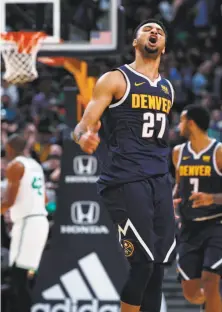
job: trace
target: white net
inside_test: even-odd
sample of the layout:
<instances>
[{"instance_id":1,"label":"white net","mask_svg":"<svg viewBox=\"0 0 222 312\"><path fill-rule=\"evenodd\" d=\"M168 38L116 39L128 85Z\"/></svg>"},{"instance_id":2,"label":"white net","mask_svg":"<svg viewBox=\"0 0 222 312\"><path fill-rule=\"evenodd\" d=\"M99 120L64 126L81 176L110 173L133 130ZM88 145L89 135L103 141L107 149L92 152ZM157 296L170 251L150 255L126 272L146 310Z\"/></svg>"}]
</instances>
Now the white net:
<instances>
[{"instance_id":1,"label":"white net","mask_svg":"<svg viewBox=\"0 0 222 312\"><path fill-rule=\"evenodd\" d=\"M36 34L32 35L26 35L17 33L16 34L20 41L9 40L2 38L1 52L5 65L5 72L3 78L7 81L13 84L21 84L35 80L38 76L38 73L36 69L36 60L38 51L40 47L41 35ZM15 34L13 38L15 38Z\"/></svg>"},{"instance_id":2,"label":"white net","mask_svg":"<svg viewBox=\"0 0 222 312\"><path fill-rule=\"evenodd\" d=\"M38 73L36 69L36 64L37 50L32 52L31 54L23 53L19 53L18 50L16 43L10 43L12 44L7 44L6 47L3 47L2 55L5 63L5 73L3 77L5 80L11 83L16 84L20 84L35 80L38 76Z\"/></svg>"}]
</instances>

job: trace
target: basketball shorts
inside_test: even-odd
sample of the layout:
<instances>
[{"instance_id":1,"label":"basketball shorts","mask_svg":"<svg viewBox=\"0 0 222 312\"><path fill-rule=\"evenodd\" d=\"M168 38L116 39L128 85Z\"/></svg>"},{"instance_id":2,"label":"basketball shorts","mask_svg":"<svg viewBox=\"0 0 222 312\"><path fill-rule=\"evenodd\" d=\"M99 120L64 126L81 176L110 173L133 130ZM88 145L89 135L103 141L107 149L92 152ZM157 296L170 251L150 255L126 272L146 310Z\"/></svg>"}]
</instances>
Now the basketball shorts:
<instances>
[{"instance_id":1,"label":"basketball shorts","mask_svg":"<svg viewBox=\"0 0 222 312\"><path fill-rule=\"evenodd\" d=\"M29 216L22 219L16 221L13 226L11 234L11 240L9 256L9 265L11 266L15 265L20 268L36 270L38 269L41 260L42 254L46 244L48 236L49 228L49 224L46 216L40 215L33 216Z\"/></svg>"},{"instance_id":2,"label":"basketball shorts","mask_svg":"<svg viewBox=\"0 0 222 312\"><path fill-rule=\"evenodd\" d=\"M200 222L193 222L189 224L181 226L181 231L179 235L179 239L177 259L177 266L180 277L185 280L200 278L203 270L211 271L212 272L221 275L222 271L222 224L220 220L216 221L212 221Z\"/></svg>"},{"instance_id":3,"label":"basketball shorts","mask_svg":"<svg viewBox=\"0 0 222 312\"><path fill-rule=\"evenodd\" d=\"M159 263L166 263L171 261L174 250L176 244L175 239L175 224L172 200L172 187L169 174L161 176L153 177L145 180L133 182L110 188L107 188L101 193L102 201L109 213L114 224L118 225L119 234L119 238L124 249L125 255L131 261L136 260L140 255L142 249L143 255L149 261Z\"/></svg>"}]
</instances>

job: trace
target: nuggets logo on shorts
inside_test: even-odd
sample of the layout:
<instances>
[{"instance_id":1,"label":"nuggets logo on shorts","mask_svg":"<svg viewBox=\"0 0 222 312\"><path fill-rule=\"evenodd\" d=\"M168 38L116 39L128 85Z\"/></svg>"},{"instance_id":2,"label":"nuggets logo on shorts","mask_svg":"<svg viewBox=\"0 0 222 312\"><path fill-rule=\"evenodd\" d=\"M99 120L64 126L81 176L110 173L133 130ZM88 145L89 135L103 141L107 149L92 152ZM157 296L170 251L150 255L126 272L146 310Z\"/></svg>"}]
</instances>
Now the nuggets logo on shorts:
<instances>
[{"instance_id":1,"label":"nuggets logo on shorts","mask_svg":"<svg viewBox=\"0 0 222 312\"><path fill-rule=\"evenodd\" d=\"M134 251L134 246L131 242L127 240L123 240L123 245L125 256L128 257L132 256Z\"/></svg>"}]
</instances>

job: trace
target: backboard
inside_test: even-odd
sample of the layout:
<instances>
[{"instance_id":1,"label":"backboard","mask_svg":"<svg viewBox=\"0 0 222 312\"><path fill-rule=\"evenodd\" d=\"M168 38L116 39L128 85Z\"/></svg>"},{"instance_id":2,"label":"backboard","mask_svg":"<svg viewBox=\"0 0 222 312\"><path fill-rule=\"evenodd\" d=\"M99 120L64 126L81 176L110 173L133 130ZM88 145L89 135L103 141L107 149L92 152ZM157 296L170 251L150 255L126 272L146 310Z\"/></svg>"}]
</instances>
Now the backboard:
<instances>
[{"instance_id":1,"label":"backboard","mask_svg":"<svg viewBox=\"0 0 222 312\"><path fill-rule=\"evenodd\" d=\"M10 31L44 31L49 37L40 49L40 55L53 56L80 56L85 57L89 56L104 55L115 53L119 50L122 45L124 40L123 30L124 26L123 9L120 5L120 0L0 0L1 18L1 32Z\"/></svg>"}]
</instances>

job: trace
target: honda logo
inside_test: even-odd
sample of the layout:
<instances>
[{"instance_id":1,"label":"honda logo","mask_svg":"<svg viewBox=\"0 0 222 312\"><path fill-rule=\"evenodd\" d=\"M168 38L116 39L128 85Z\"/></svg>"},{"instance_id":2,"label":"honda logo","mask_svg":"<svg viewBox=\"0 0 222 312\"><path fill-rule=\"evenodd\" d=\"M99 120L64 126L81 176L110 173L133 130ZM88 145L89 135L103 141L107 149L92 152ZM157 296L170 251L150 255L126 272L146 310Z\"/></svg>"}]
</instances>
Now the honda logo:
<instances>
[{"instance_id":1,"label":"honda logo","mask_svg":"<svg viewBox=\"0 0 222 312\"><path fill-rule=\"evenodd\" d=\"M85 175L90 176L94 175L97 171L97 159L93 156L83 155L82 155L75 157L73 160L73 168L76 175Z\"/></svg>"},{"instance_id":2,"label":"honda logo","mask_svg":"<svg viewBox=\"0 0 222 312\"><path fill-rule=\"evenodd\" d=\"M98 203L93 201L77 201L79 202L74 202L71 207L71 218L73 222L73 223L77 224L86 225L90 225L95 224L98 222L100 214L100 207Z\"/></svg>"},{"instance_id":3,"label":"honda logo","mask_svg":"<svg viewBox=\"0 0 222 312\"><path fill-rule=\"evenodd\" d=\"M100 234L105 234L105 235L109 234L109 230L106 225L102 224L98 224L98 222L100 218L100 206L98 202L92 201L76 201L78 202L74 202L71 206L71 219L73 223L72 225L68 224L64 224L60 226L60 230L61 234L86 234L84 235L91 234L95 235Z\"/></svg>"}]
</instances>

